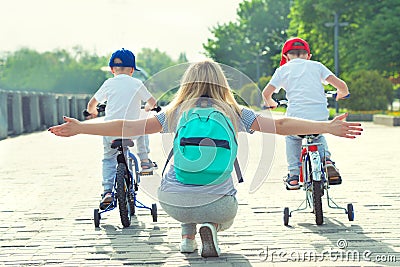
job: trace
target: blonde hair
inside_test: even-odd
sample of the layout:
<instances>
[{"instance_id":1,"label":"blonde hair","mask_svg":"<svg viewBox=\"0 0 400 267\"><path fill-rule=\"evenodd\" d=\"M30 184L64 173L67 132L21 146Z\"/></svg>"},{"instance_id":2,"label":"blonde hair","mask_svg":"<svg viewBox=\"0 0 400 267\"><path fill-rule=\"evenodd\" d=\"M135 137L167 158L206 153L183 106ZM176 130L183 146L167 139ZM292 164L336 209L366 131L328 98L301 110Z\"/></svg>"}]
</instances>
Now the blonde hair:
<instances>
[{"instance_id":1,"label":"blonde hair","mask_svg":"<svg viewBox=\"0 0 400 267\"><path fill-rule=\"evenodd\" d=\"M177 120L183 113L191 108L195 107L199 98L206 96L212 99L213 106L217 108L232 120L235 130L237 131L238 116L241 114L241 110L233 95L222 69L219 64L210 60L203 61L191 64L185 72L181 81L180 87L166 112L166 117L169 129L175 129L177 124Z\"/></svg>"}]
</instances>

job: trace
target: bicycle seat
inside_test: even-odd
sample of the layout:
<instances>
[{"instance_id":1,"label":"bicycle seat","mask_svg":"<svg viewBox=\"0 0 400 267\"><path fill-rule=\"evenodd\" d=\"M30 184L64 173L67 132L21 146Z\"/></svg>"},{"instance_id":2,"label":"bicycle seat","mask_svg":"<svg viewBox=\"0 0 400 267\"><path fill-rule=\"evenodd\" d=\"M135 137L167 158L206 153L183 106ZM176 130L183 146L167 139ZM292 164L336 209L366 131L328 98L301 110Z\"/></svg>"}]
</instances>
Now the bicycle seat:
<instances>
[{"instance_id":1,"label":"bicycle seat","mask_svg":"<svg viewBox=\"0 0 400 267\"><path fill-rule=\"evenodd\" d=\"M111 148L115 148L113 149L123 146L133 147L134 145L134 144L133 140L129 139L116 139L112 141Z\"/></svg>"},{"instance_id":2,"label":"bicycle seat","mask_svg":"<svg viewBox=\"0 0 400 267\"><path fill-rule=\"evenodd\" d=\"M305 138L310 137L315 138L320 135L318 134L308 134L306 135L297 135L301 138Z\"/></svg>"}]
</instances>

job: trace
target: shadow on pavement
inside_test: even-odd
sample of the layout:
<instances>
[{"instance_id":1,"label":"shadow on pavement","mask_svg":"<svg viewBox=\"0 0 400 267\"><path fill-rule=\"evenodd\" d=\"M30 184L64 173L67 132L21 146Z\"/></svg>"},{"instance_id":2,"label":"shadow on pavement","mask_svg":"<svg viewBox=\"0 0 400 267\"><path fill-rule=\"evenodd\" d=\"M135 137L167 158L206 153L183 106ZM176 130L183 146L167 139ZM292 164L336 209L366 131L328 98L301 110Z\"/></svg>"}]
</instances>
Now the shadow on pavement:
<instances>
[{"instance_id":1,"label":"shadow on pavement","mask_svg":"<svg viewBox=\"0 0 400 267\"><path fill-rule=\"evenodd\" d=\"M177 248L172 244L165 241L166 231L154 224L140 221L139 221L136 216L132 217L131 226L124 228L119 225L117 226L103 223L97 231L104 231L105 235L98 236L106 242L100 242L95 247L95 253L104 257L117 265L118 261L121 265L139 265L146 264L146 266L159 266L165 263L168 258L171 251L177 250Z\"/></svg>"},{"instance_id":2,"label":"shadow on pavement","mask_svg":"<svg viewBox=\"0 0 400 267\"><path fill-rule=\"evenodd\" d=\"M186 258L190 266L202 267L203 266L231 266L250 267L252 266L248 259L242 255L241 254L229 253L224 253L222 252L220 256L217 258L203 258L200 256L198 251L195 252L190 254L186 254ZM181 267L185 266L189 266L187 265L176 265Z\"/></svg>"},{"instance_id":3,"label":"shadow on pavement","mask_svg":"<svg viewBox=\"0 0 400 267\"><path fill-rule=\"evenodd\" d=\"M311 244L317 253L323 254L326 259L337 262L351 262L355 263L364 262L378 263L381 265L390 265L397 266L400 259L400 253L395 251L392 247L381 240L379 240L369 237L363 228L356 224L347 225L338 220L325 217L323 225L319 226L309 223L299 223L298 225L305 228L309 231L324 237L331 243L327 247L326 242L312 242Z\"/></svg>"},{"instance_id":4,"label":"shadow on pavement","mask_svg":"<svg viewBox=\"0 0 400 267\"><path fill-rule=\"evenodd\" d=\"M124 228L119 225L114 225L103 223L95 232L106 233L98 235L98 241L94 248L95 249L91 258L100 263L108 260L115 264L135 266L172 266L176 267L181 266L194 266L198 267L205 266L230 266L251 267L252 265L246 257L240 254L225 252L223 250L219 258L205 258L201 257L198 249L193 253L180 253L179 249L180 235L175 238L171 238L168 234L168 229L165 227L160 227L154 224L158 223L145 223L139 214L138 217L132 217L132 223L130 227ZM170 235L177 234L171 232Z\"/></svg>"}]
</instances>

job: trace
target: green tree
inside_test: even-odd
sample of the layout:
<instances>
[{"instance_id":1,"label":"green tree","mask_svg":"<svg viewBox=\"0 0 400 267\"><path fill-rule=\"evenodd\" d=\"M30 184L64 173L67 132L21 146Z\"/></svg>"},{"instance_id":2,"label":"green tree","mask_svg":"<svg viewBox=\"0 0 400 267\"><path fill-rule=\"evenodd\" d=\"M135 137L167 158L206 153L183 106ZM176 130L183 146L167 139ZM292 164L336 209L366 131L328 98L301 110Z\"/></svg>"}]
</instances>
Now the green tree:
<instances>
[{"instance_id":1,"label":"green tree","mask_svg":"<svg viewBox=\"0 0 400 267\"><path fill-rule=\"evenodd\" d=\"M399 71L400 43L400 38L397 33L400 26L400 20L397 18L400 11L400 2L396 0L389 0L385 1L379 0L356 0L352 1L342 0L321 0L317 1L309 0L294 0L289 17L290 19L290 25L288 31L288 36L298 36L307 40L310 44L314 59L322 62L333 70L334 66L334 31L332 27L327 27L326 23L332 23L336 12L339 16L339 23L343 22L347 22L348 26L339 27L339 40L340 72L349 72L354 70L363 69L377 70L382 73L387 77L395 72Z\"/></svg>"},{"instance_id":2,"label":"green tree","mask_svg":"<svg viewBox=\"0 0 400 267\"><path fill-rule=\"evenodd\" d=\"M261 91L262 91L269 82L271 78L271 76L264 76L260 77L260 78L258 82L258 86Z\"/></svg>"},{"instance_id":3,"label":"green tree","mask_svg":"<svg viewBox=\"0 0 400 267\"><path fill-rule=\"evenodd\" d=\"M289 25L289 21L288 16L290 8L290 0L275 1L273 0L253 0L240 3L237 12L238 17L237 21L215 26L211 31L213 37L208 39L203 46L206 55L219 62L236 68L250 77L255 81L262 76L272 74L274 68L273 67L277 61L273 56L280 53L281 45L286 38L286 30Z\"/></svg>"},{"instance_id":4,"label":"green tree","mask_svg":"<svg viewBox=\"0 0 400 267\"><path fill-rule=\"evenodd\" d=\"M181 53L176 61L171 58L166 52L162 52L158 49L143 48L137 55L137 65L148 73L148 79L144 82L149 91L157 98L161 97L163 102L169 102L171 97L167 92L171 90L176 90L177 86L179 86L179 81L187 67L187 59L185 53Z\"/></svg>"},{"instance_id":5,"label":"green tree","mask_svg":"<svg viewBox=\"0 0 400 267\"><path fill-rule=\"evenodd\" d=\"M188 62L188 60L186 56L186 53L180 53L180 54L176 63L179 64Z\"/></svg>"},{"instance_id":6,"label":"green tree","mask_svg":"<svg viewBox=\"0 0 400 267\"><path fill-rule=\"evenodd\" d=\"M400 13L400 1L396 0L387 0L383 1L369 1L370 5L364 13L365 15L364 20L359 24L360 28L355 32L353 41L357 46L358 50L350 50L348 54L351 61L356 69L361 69L378 70L387 77L392 75L399 74L400 70L400 37L398 33L400 26L400 21L398 17Z\"/></svg>"},{"instance_id":7,"label":"green tree","mask_svg":"<svg viewBox=\"0 0 400 267\"><path fill-rule=\"evenodd\" d=\"M165 52L163 52L158 49L143 48L137 55L137 65L144 69L150 76L155 74L173 65L178 64ZM181 54L178 60L182 61L186 59L185 54ZM178 62L181 63L183 62Z\"/></svg>"},{"instance_id":8,"label":"green tree","mask_svg":"<svg viewBox=\"0 0 400 267\"><path fill-rule=\"evenodd\" d=\"M261 93L256 83L249 83L249 84L245 84L241 89L236 92L240 97L241 99L245 101L247 106L255 106L260 107L261 103Z\"/></svg>"},{"instance_id":9,"label":"green tree","mask_svg":"<svg viewBox=\"0 0 400 267\"><path fill-rule=\"evenodd\" d=\"M340 105L349 109L357 111L362 110L387 110L388 106L392 104L394 97L393 85L389 80L385 78L377 71L360 70L350 74L347 78L349 87L351 91L351 97L347 100L341 102Z\"/></svg>"},{"instance_id":10,"label":"green tree","mask_svg":"<svg viewBox=\"0 0 400 267\"><path fill-rule=\"evenodd\" d=\"M79 57L73 56L65 50L59 50L41 53L27 48L24 48L12 53L8 53L3 61L0 77L0 84L2 89L11 90L27 90L44 91L62 93L92 93L97 89L106 78L106 74L100 70L100 66L104 66L106 63L105 58L96 56L84 51L79 52Z\"/></svg>"}]
</instances>

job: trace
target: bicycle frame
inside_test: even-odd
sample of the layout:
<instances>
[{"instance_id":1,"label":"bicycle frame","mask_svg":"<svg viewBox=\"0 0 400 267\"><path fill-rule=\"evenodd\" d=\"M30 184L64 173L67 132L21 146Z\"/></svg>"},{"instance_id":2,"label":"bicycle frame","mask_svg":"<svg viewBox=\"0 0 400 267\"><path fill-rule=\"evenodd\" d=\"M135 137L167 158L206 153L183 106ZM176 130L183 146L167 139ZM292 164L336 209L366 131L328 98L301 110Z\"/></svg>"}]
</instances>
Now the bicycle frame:
<instances>
[{"instance_id":1,"label":"bicycle frame","mask_svg":"<svg viewBox=\"0 0 400 267\"><path fill-rule=\"evenodd\" d=\"M122 172L125 173L124 178L125 182L122 182L124 188L126 188L122 190L125 191L124 195L127 194L127 199L123 201L128 201L126 206L128 209L124 216L129 216L129 217L124 217L125 226L130 224L130 216L135 214L135 208L142 208L150 210L153 217L153 222L157 221L157 209L156 204L152 204L151 208L145 205L137 199L137 192L139 189L140 178L139 165L137 157L131 152L129 148L131 140L125 139L124 142L121 138L121 143L113 147L118 150L117 161L116 169L118 174L118 167L119 169L121 165L126 169ZM102 213L115 209L118 205L118 194L117 196L118 186L122 185L117 183L117 177L118 175L117 173L114 182L114 186L112 192L113 198L114 200L103 210L95 209L95 225L99 225L100 218Z\"/></svg>"},{"instance_id":2,"label":"bicycle frame","mask_svg":"<svg viewBox=\"0 0 400 267\"><path fill-rule=\"evenodd\" d=\"M313 143L314 137L306 136L305 139L306 141L303 143L302 156L303 157L303 151L305 151L304 159L301 162L310 162L311 166L311 175L313 181L319 181L323 182L322 193L326 192L327 198L327 203L330 208L338 209L342 209L347 213L346 209L336 204L329 196L329 188L330 188L326 173L327 173L324 167L325 165L325 161L322 162L318 149L318 147L323 145L320 143ZM305 172L306 178L307 183L308 181L308 189L311 185L309 177L310 172L303 170L303 176ZM308 206L312 207L313 203L311 201ZM325 150L324 152L323 159L325 159ZM307 190L306 186L304 186L304 190Z\"/></svg>"},{"instance_id":3,"label":"bicycle frame","mask_svg":"<svg viewBox=\"0 0 400 267\"><path fill-rule=\"evenodd\" d=\"M287 226L289 222L289 217L291 217L293 212L307 209L308 207L313 208L313 211L316 215L316 221L318 225L323 223L322 197L326 191L327 204L329 208L345 210L344 211L346 215L347 213L349 221L354 221L354 209L352 203L347 203L347 209L339 206L330 198L328 190L330 188L327 169L325 169L326 163L326 158L325 151L323 151L322 160L318 148L324 144L318 143L314 143L313 141L316 136L311 134L303 136L302 146L300 159L301 165L299 181L303 189L306 193L306 197L296 209L290 212L288 207L284 207L284 225ZM336 92L331 91L326 93L327 98L336 98ZM277 100L278 106L287 105L289 101L285 100ZM350 97L350 94L348 94L340 99L346 99ZM268 108L275 108L275 106L265 107ZM316 205L313 201L317 200ZM318 191L317 193L313 191Z\"/></svg>"},{"instance_id":4,"label":"bicycle frame","mask_svg":"<svg viewBox=\"0 0 400 267\"><path fill-rule=\"evenodd\" d=\"M100 209L94 209L94 221L95 227L99 227L100 224L101 214L112 210L119 206L121 221L124 227L128 227L131 223L131 216L135 215L135 207L142 208L150 210L154 222L157 222L157 205L154 203L149 207L137 200L137 193L142 173L140 173L137 157L130 151L129 147L135 145L131 139L126 139L116 138L110 147L118 150L115 179L113 188L111 194L112 192L113 201L105 208L101 206ZM97 110L99 113L105 111L106 104L97 105ZM84 117L88 119L92 118L90 114L86 109L83 112ZM162 109L158 106L151 110L158 112Z\"/></svg>"},{"instance_id":5,"label":"bicycle frame","mask_svg":"<svg viewBox=\"0 0 400 267\"><path fill-rule=\"evenodd\" d=\"M138 186L140 182L140 178L139 165L137 157L130 151L128 147L124 147L127 151L127 156L128 160L126 162L125 158L124 153L121 153L121 161L123 157L124 162L128 169L129 176L131 177L130 181L132 186L130 187L131 195L132 193L134 203L137 208L142 208L150 210L153 208L148 207L139 201L136 196L137 196ZM135 172L134 173L132 167L134 167Z\"/></svg>"},{"instance_id":6,"label":"bicycle frame","mask_svg":"<svg viewBox=\"0 0 400 267\"><path fill-rule=\"evenodd\" d=\"M306 135L303 139L301 154L300 159L301 164L300 171L300 182L303 188L306 193L306 199L301 203L297 209L290 212L298 211L313 207L313 203L312 190L313 181L321 182L325 188L326 181L325 177L325 173L318 148L318 147L323 145L320 143L314 143L313 140L316 137L313 135ZM303 208L301 207L305 204Z\"/></svg>"},{"instance_id":7,"label":"bicycle frame","mask_svg":"<svg viewBox=\"0 0 400 267\"><path fill-rule=\"evenodd\" d=\"M329 183L326 170L325 169L325 150L323 153L322 161L318 148L322 146L322 143L314 143L313 140L317 136L313 135L300 136L303 137L301 154L300 159L301 164L300 171L300 183L306 194L305 198L298 207L298 208L289 212L289 208L284 208L284 224L288 226L289 217L291 217L292 213L296 211L301 211L311 207L316 216L316 221L317 225L323 224L322 197L326 191L327 204L331 208L344 210L350 221L354 220L354 211L351 203L347 205L347 209L339 206L329 197Z\"/></svg>"}]
</instances>

